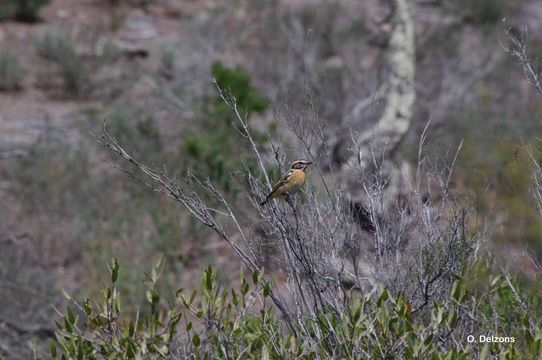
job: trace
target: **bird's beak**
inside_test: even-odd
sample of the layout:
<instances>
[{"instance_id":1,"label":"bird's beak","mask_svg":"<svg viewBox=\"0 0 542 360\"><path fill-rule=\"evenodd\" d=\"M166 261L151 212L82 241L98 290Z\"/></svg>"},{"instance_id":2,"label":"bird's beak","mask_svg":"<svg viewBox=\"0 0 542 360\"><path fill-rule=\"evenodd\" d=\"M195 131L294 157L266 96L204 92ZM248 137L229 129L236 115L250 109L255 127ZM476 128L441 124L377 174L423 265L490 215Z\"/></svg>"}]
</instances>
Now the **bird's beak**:
<instances>
[{"instance_id":1,"label":"bird's beak","mask_svg":"<svg viewBox=\"0 0 542 360\"><path fill-rule=\"evenodd\" d=\"M313 162L307 161L307 165L309 165L313 164Z\"/></svg>"}]
</instances>

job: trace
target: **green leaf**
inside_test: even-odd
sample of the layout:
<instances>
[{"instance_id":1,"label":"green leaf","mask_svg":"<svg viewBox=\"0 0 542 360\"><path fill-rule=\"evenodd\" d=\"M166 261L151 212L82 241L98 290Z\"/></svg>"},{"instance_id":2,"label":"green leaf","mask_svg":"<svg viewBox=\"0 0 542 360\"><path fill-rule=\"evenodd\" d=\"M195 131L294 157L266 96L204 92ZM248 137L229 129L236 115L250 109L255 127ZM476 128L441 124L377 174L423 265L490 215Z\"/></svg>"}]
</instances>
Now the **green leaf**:
<instances>
[{"instance_id":1,"label":"green leaf","mask_svg":"<svg viewBox=\"0 0 542 360\"><path fill-rule=\"evenodd\" d=\"M129 324L128 335L129 337L133 337L135 333L135 324L133 320L131 320Z\"/></svg>"},{"instance_id":2,"label":"green leaf","mask_svg":"<svg viewBox=\"0 0 542 360\"><path fill-rule=\"evenodd\" d=\"M458 318L457 313L455 309L455 307L451 306L449 310L448 319L447 321L450 328L454 328L456 326Z\"/></svg>"},{"instance_id":3,"label":"green leaf","mask_svg":"<svg viewBox=\"0 0 542 360\"><path fill-rule=\"evenodd\" d=\"M68 321L69 320L65 318L64 321L64 325L65 329L68 334L72 334L73 333L73 329L72 324Z\"/></svg>"},{"instance_id":4,"label":"green leaf","mask_svg":"<svg viewBox=\"0 0 542 360\"><path fill-rule=\"evenodd\" d=\"M205 286L208 291L212 291L213 285L213 273L211 267L209 266L207 270L205 272Z\"/></svg>"},{"instance_id":5,"label":"green leaf","mask_svg":"<svg viewBox=\"0 0 542 360\"><path fill-rule=\"evenodd\" d=\"M119 265L118 261L116 258L112 258L110 265L111 279L111 280L113 284L116 283L118 277Z\"/></svg>"},{"instance_id":6,"label":"green leaf","mask_svg":"<svg viewBox=\"0 0 542 360\"><path fill-rule=\"evenodd\" d=\"M387 300L389 299L389 294L387 290L388 289L383 289L382 293L381 294L377 300L377 305L380 306Z\"/></svg>"},{"instance_id":7,"label":"green leaf","mask_svg":"<svg viewBox=\"0 0 542 360\"><path fill-rule=\"evenodd\" d=\"M176 330L177 325L180 321L182 317L182 313L177 313L172 319L168 325L171 330L171 334L173 335L176 333L177 329ZM173 336L172 337L173 339Z\"/></svg>"},{"instance_id":8,"label":"green leaf","mask_svg":"<svg viewBox=\"0 0 542 360\"><path fill-rule=\"evenodd\" d=\"M177 290L175 294L176 297L179 298L182 296L184 290L185 289L181 288Z\"/></svg>"},{"instance_id":9,"label":"green leaf","mask_svg":"<svg viewBox=\"0 0 542 360\"><path fill-rule=\"evenodd\" d=\"M440 306L437 313L437 318L436 318L438 326L442 325L442 324L444 320L444 316L445 310L443 306Z\"/></svg>"},{"instance_id":10,"label":"green leaf","mask_svg":"<svg viewBox=\"0 0 542 360\"><path fill-rule=\"evenodd\" d=\"M157 262L153 267L151 271L151 281L152 281L154 285L158 280L162 273L164 268L164 255L162 254Z\"/></svg>"},{"instance_id":11,"label":"green leaf","mask_svg":"<svg viewBox=\"0 0 542 360\"><path fill-rule=\"evenodd\" d=\"M92 308L90 304L90 300L88 298L84 300L83 306L84 310L87 316L90 316L92 313Z\"/></svg>"},{"instance_id":12,"label":"green leaf","mask_svg":"<svg viewBox=\"0 0 542 360\"><path fill-rule=\"evenodd\" d=\"M424 340L424 345L427 346L431 343L433 337L433 333L430 333Z\"/></svg>"},{"instance_id":13,"label":"green leaf","mask_svg":"<svg viewBox=\"0 0 542 360\"><path fill-rule=\"evenodd\" d=\"M70 306L67 306L67 318L71 325L75 324L75 319L76 321L75 315L73 311Z\"/></svg>"},{"instance_id":14,"label":"green leaf","mask_svg":"<svg viewBox=\"0 0 542 360\"><path fill-rule=\"evenodd\" d=\"M57 357L57 350L55 341L51 340L50 343L50 349L51 355L54 359L55 358Z\"/></svg>"},{"instance_id":15,"label":"green leaf","mask_svg":"<svg viewBox=\"0 0 542 360\"><path fill-rule=\"evenodd\" d=\"M252 278L254 286L255 285L257 285L259 281L259 272L256 270L254 270L252 274Z\"/></svg>"},{"instance_id":16,"label":"green leaf","mask_svg":"<svg viewBox=\"0 0 542 360\"><path fill-rule=\"evenodd\" d=\"M532 354L537 356L542 355L541 353L540 355L541 344L541 340L542 339L538 338L532 342L530 346L530 351L531 349Z\"/></svg>"},{"instance_id":17,"label":"green leaf","mask_svg":"<svg viewBox=\"0 0 542 360\"><path fill-rule=\"evenodd\" d=\"M451 294L453 298L454 299L458 301L459 301L460 297L460 295L461 285L459 280L455 280L452 286Z\"/></svg>"},{"instance_id":18,"label":"green leaf","mask_svg":"<svg viewBox=\"0 0 542 360\"><path fill-rule=\"evenodd\" d=\"M159 292L154 289L150 290L149 289L146 293L147 300L153 305L157 304L158 303L160 299L160 295Z\"/></svg>"},{"instance_id":19,"label":"green leaf","mask_svg":"<svg viewBox=\"0 0 542 360\"><path fill-rule=\"evenodd\" d=\"M232 298L232 302L236 307L239 303L239 301L236 293L234 289L231 289Z\"/></svg>"},{"instance_id":20,"label":"green leaf","mask_svg":"<svg viewBox=\"0 0 542 360\"><path fill-rule=\"evenodd\" d=\"M362 308L360 304L359 306L356 306L356 308L354 312L352 317L352 321L354 325L357 323L361 316L361 312Z\"/></svg>"},{"instance_id":21,"label":"green leaf","mask_svg":"<svg viewBox=\"0 0 542 360\"><path fill-rule=\"evenodd\" d=\"M264 284L263 291L263 295L265 298L268 297L271 289L270 290L270 286L269 282L267 282Z\"/></svg>"},{"instance_id":22,"label":"green leaf","mask_svg":"<svg viewBox=\"0 0 542 360\"><path fill-rule=\"evenodd\" d=\"M262 279L264 275L264 270L263 268L259 271L255 270L252 275L252 278L254 285L258 285Z\"/></svg>"},{"instance_id":23,"label":"green leaf","mask_svg":"<svg viewBox=\"0 0 542 360\"><path fill-rule=\"evenodd\" d=\"M120 300L120 296L118 293L116 288L113 288L112 301L113 299L113 307L117 316L120 312L121 305Z\"/></svg>"},{"instance_id":24,"label":"green leaf","mask_svg":"<svg viewBox=\"0 0 542 360\"><path fill-rule=\"evenodd\" d=\"M249 289L249 285L243 278L243 281L241 287L241 292L244 296L245 295L248 293Z\"/></svg>"},{"instance_id":25,"label":"green leaf","mask_svg":"<svg viewBox=\"0 0 542 360\"><path fill-rule=\"evenodd\" d=\"M200 338L198 334L194 334L192 340L193 345L196 347L198 347L200 344Z\"/></svg>"}]
</instances>

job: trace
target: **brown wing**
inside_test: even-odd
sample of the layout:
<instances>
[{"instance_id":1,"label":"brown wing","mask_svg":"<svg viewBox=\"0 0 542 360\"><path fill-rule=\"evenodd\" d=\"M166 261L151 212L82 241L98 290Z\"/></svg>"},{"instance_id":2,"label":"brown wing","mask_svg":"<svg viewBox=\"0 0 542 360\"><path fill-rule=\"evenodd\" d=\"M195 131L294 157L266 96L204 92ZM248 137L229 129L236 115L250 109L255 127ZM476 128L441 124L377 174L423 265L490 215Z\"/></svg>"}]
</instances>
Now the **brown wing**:
<instances>
[{"instance_id":1,"label":"brown wing","mask_svg":"<svg viewBox=\"0 0 542 360\"><path fill-rule=\"evenodd\" d=\"M260 205L264 205L266 202L280 194L284 192L282 190L285 184L285 183L290 177L293 173L292 169L282 176L280 180L275 184L273 188L269 194L266 198Z\"/></svg>"},{"instance_id":2,"label":"brown wing","mask_svg":"<svg viewBox=\"0 0 542 360\"><path fill-rule=\"evenodd\" d=\"M268 196L268 198L273 198L274 195L281 190L281 189L291 176L292 176L293 172L294 171L290 170L282 176L280 180L275 184L272 190Z\"/></svg>"},{"instance_id":3,"label":"brown wing","mask_svg":"<svg viewBox=\"0 0 542 360\"><path fill-rule=\"evenodd\" d=\"M290 178L294 172L293 170L290 170L284 174L283 175L279 181L277 182L273 188L272 192L276 190Z\"/></svg>"}]
</instances>

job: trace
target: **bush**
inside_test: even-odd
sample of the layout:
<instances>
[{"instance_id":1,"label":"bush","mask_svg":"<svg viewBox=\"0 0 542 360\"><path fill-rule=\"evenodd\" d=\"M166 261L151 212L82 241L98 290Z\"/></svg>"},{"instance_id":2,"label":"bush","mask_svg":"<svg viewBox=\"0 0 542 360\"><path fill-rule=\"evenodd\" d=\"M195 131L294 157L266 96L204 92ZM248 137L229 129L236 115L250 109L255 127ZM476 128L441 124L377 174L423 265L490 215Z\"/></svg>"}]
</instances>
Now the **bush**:
<instances>
[{"instance_id":1,"label":"bush","mask_svg":"<svg viewBox=\"0 0 542 360\"><path fill-rule=\"evenodd\" d=\"M3 0L0 6L0 19L7 17L13 17L18 20L28 22L33 22L39 20L39 12L42 7L50 3L52 0Z\"/></svg>"},{"instance_id":2,"label":"bush","mask_svg":"<svg viewBox=\"0 0 542 360\"><path fill-rule=\"evenodd\" d=\"M22 83L25 73L24 68L20 65L19 61L16 57L9 53L5 52L0 52L0 91L12 91L21 89Z\"/></svg>"},{"instance_id":3,"label":"bush","mask_svg":"<svg viewBox=\"0 0 542 360\"><path fill-rule=\"evenodd\" d=\"M216 62L212 64L211 71L213 77L216 81L218 87L236 99L239 109L248 116L255 112L261 113L267 109L269 105L269 101L253 86L250 77L239 66L234 69L225 67L221 62ZM228 126L233 116L232 111L220 97L215 97L212 106L212 115L217 118L223 118L228 121Z\"/></svg>"},{"instance_id":4,"label":"bush","mask_svg":"<svg viewBox=\"0 0 542 360\"><path fill-rule=\"evenodd\" d=\"M85 66L83 58L77 53L74 42L70 37L59 35L46 34L37 40L36 43L38 54L45 59L49 60L54 63L59 67L65 91L75 96L82 96L90 90L89 86L90 82Z\"/></svg>"},{"instance_id":5,"label":"bush","mask_svg":"<svg viewBox=\"0 0 542 360\"><path fill-rule=\"evenodd\" d=\"M200 289L188 295L181 289L176 292L177 302L168 306L164 305L156 286L163 266L161 259L147 276L147 307L141 308L136 317L128 318L123 311L117 285L120 268L118 262L113 259L110 266L111 284L103 290L101 299L87 300L77 307L81 312L68 307L58 326L57 337L59 343L51 343L52 358L63 356L70 358L166 358L175 359L198 358L247 358L256 357L264 359L362 358L381 359L461 359L497 357L502 358L538 358L541 354L542 333L536 319L529 319L521 299L526 295L515 279L487 274L473 288L466 277L457 279L446 301L432 303L430 316L424 317L413 312L409 299L404 296L393 297L386 288L363 295L351 297L342 314L323 310L317 314L317 322L307 318L295 319L292 328L268 306L271 288L263 273L253 273L250 281L241 273L239 289L221 289L216 280L216 273L209 267L203 274ZM502 341L482 343L478 341L481 335L502 337ZM316 334L321 334L327 341L316 341ZM476 342L468 342L467 335L475 336Z\"/></svg>"},{"instance_id":6,"label":"bush","mask_svg":"<svg viewBox=\"0 0 542 360\"><path fill-rule=\"evenodd\" d=\"M205 100L203 112L204 114L196 130L187 134L184 139L179 157L183 158L188 154L190 158L185 165L195 174L203 178L209 177L221 185L230 188L231 184L231 172L238 168L239 158L248 144L238 141L238 130L231 126L234 121L235 114L221 99L220 94L216 93ZM251 114L264 112L269 106L268 100L253 86L249 76L238 66L234 69L225 67L221 62L215 62L211 69L213 78L216 80L216 84L224 93L235 97L240 112L249 119ZM263 136L259 136L259 140L265 140Z\"/></svg>"}]
</instances>

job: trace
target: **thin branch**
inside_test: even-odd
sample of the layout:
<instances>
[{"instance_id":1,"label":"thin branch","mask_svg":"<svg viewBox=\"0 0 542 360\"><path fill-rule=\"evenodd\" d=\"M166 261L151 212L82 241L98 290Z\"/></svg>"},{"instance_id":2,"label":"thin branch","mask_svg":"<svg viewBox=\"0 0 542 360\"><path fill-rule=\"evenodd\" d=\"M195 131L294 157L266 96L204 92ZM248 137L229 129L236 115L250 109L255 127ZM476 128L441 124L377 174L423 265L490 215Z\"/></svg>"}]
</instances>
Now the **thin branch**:
<instances>
[{"instance_id":1,"label":"thin branch","mask_svg":"<svg viewBox=\"0 0 542 360\"><path fill-rule=\"evenodd\" d=\"M539 74L534 68L527 54L528 29L521 32L516 32L509 30L506 32L509 40L509 45L504 50L514 57L519 62L526 77L542 97L542 84L540 80Z\"/></svg>"}]
</instances>

